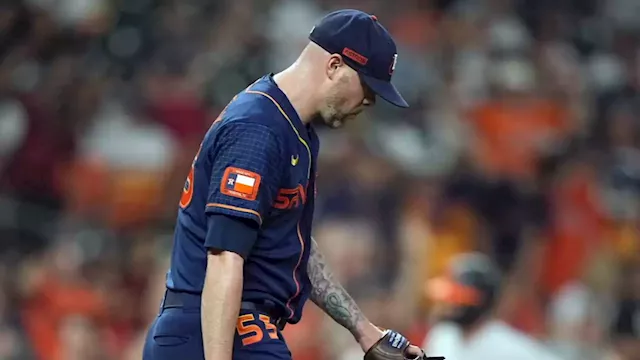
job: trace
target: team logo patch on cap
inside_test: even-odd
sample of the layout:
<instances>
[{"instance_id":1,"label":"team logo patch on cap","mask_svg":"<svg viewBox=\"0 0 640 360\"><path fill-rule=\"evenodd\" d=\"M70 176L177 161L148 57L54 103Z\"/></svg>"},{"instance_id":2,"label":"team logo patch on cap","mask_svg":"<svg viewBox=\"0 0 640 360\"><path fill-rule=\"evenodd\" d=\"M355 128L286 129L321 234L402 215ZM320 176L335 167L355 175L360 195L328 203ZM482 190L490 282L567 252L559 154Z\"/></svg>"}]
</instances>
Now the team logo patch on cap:
<instances>
[{"instance_id":1,"label":"team logo patch on cap","mask_svg":"<svg viewBox=\"0 0 640 360\"><path fill-rule=\"evenodd\" d=\"M392 62L389 70L389 74L391 75L394 73L397 63L398 54L394 54Z\"/></svg>"},{"instance_id":2,"label":"team logo patch on cap","mask_svg":"<svg viewBox=\"0 0 640 360\"><path fill-rule=\"evenodd\" d=\"M257 198L261 177L259 174L246 170L233 167L228 167L225 171L221 184L221 191L223 194L243 199L252 201Z\"/></svg>"}]
</instances>

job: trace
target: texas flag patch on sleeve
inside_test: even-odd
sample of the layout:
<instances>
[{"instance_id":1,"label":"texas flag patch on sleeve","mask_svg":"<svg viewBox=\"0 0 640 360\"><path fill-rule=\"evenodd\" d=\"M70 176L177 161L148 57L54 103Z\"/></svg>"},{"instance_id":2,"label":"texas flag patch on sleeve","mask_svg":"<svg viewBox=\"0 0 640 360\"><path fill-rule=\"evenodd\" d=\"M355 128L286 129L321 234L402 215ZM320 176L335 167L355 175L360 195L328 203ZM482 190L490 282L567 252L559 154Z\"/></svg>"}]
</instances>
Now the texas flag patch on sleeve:
<instances>
[{"instance_id":1,"label":"texas flag patch on sleeve","mask_svg":"<svg viewBox=\"0 0 640 360\"><path fill-rule=\"evenodd\" d=\"M260 175L254 172L234 167L227 167L221 182L221 192L226 195L252 201L257 199L257 197L261 179Z\"/></svg>"}]
</instances>

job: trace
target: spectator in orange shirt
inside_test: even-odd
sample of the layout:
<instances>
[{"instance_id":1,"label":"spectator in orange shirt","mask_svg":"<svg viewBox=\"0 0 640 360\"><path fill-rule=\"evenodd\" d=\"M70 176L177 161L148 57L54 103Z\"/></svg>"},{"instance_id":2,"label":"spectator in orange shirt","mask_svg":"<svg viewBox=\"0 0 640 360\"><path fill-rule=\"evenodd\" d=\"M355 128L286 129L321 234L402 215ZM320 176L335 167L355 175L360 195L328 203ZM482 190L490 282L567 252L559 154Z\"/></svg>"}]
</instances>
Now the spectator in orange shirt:
<instances>
[{"instance_id":1,"label":"spectator in orange shirt","mask_svg":"<svg viewBox=\"0 0 640 360\"><path fill-rule=\"evenodd\" d=\"M504 178L520 181L529 181L534 178L540 157L553 150L554 143L566 135L570 127L569 113L563 105L540 96L535 91L535 76L533 66L520 60L508 60L498 64L495 69L496 96L482 104L471 112L470 118L475 130L475 148L471 154L483 175L493 178Z\"/></svg>"},{"instance_id":2,"label":"spectator in orange shirt","mask_svg":"<svg viewBox=\"0 0 640 360\"><path fill-rule=\"evenodd\" d=\"M26 266L22 289L25 299L22 310L23 319L26 331L35 350L38 360L70 360L65 354L73 350L69 346L73 345L65 336L63 329L75 329L76 322L68 323L76 316L80 319L87 319L91 322L103 320L105 311L103 300L87 281L83 279L75 266L77 264L73 254L78 252L71 244L63 243L58 247L57 251L50 255L52 259L45 257L36 263ZM46 261L53 260L51 264Z\"/></svg>"}]
</instances>

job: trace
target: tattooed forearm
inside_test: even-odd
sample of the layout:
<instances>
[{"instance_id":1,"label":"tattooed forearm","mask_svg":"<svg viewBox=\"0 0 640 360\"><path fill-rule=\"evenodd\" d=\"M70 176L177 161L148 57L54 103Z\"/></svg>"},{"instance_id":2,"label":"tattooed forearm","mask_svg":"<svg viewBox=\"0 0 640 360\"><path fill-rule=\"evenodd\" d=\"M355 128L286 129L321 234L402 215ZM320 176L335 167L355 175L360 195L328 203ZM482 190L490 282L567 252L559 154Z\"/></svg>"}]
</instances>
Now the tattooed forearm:
<instances>
[{"instance_id":1,"label":"tattooed forearm","mask_svg":"<svg viewBox=\"0 0 640 360\"><path fill-rule=\"evenodd\" d=\"M311 300L320 308L338 323L350 331L358 341L361 336L360 328L369 322L364 315L355 302L342 286L335 280L327 267L324 257L319 251L317 244L313 238L312 243L310 257L308 265L308 274L312 285Z\"/></svg>"}]
</instances>

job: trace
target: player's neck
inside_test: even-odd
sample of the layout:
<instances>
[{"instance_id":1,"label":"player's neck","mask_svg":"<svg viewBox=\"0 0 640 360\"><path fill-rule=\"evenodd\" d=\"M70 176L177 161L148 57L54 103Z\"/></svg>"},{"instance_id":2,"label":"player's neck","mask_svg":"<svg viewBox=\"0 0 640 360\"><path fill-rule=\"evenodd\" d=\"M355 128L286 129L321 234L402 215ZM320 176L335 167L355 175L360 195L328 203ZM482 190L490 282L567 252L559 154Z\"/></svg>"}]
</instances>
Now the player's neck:
<instances>
[{"instance_id":1,"label":"player's neck","mask_svg":"<svg viewBox=\"0 0 640 360\"><path fill-rule=\"evenodd\" d=\"M294 66L272 76L274 80L282 92L284 93L302 121L305 125L310 123L317 114L316 107L316 102L313 95L314 93L313 89L309 87L314 82L305 80L303 69Z\"/></svg>"}]
</instances>

